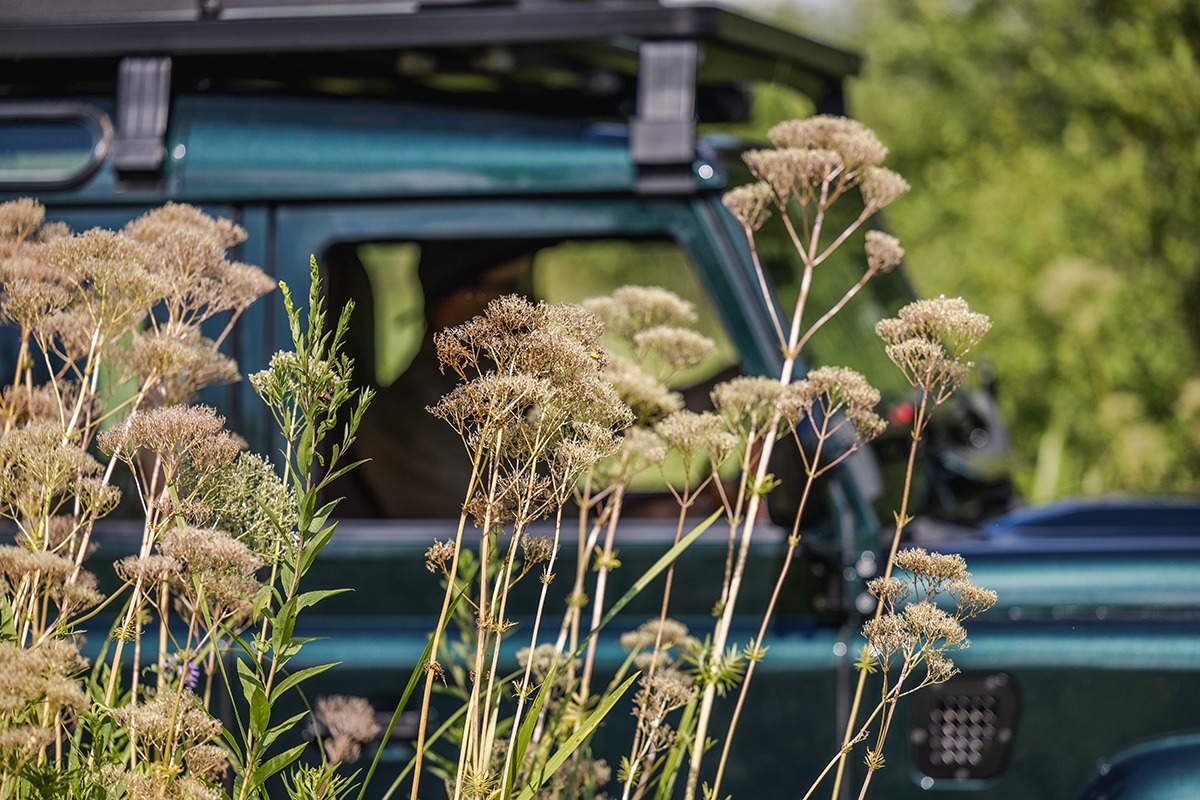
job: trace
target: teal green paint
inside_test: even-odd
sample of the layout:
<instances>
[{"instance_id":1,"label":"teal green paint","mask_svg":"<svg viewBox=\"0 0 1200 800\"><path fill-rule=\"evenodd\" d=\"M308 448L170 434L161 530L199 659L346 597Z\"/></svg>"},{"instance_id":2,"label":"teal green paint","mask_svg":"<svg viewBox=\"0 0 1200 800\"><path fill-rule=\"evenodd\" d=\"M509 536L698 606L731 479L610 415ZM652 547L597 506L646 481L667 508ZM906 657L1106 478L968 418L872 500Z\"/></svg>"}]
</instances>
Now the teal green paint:
<instances>
[{"instance_id":1,"label":"teal green paint","mask_svg":"<svg viewBox=\"0 0 1200 800\"><path fill-rule=\"evenodd\" d=\"M182 144L187 152L179 161L181 195L194 198L354 198L545 192L611 191L632 189L635 173L624 136L595 135L586 124L363 102L296 101L278 98L257 99L186 96L178 99L173 117L176 144Z\"/></svg>"}]
</instances>

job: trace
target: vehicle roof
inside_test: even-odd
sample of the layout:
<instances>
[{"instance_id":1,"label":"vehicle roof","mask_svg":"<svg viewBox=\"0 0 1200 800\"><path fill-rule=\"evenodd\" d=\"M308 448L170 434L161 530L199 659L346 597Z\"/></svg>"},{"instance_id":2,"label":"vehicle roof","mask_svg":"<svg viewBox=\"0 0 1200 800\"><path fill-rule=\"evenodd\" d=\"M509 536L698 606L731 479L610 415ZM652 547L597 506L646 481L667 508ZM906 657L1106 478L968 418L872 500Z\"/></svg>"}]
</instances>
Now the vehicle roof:
<instances>
[{"instance_id":1,"label":"vehicle roof","mask_svg":"<svg viewBox=\"0 0 1200 800\"><path fill-rule=\"evenodd\" d=\"M570 111L617 112L637 76L639 42L681 40L699 42L704 51L696 76L701 121L719 112L720 100L704 105L705 87L726 87L754 80L780 81L816 98L839 90L841 80L859 70L859 57L731 10L710 6L665 6L651 0L527 0L523 2L384 2L319 3L314 0L61 0L53 4L18 0L0 7L0 76L8 96L42 96L55 89L77 93L82 85L98 86L116 75L115 62L130 55L170 56L177 86L193 78L217 87L234 79L244 86L255 81L310 89L336 81L357 81L356 91L391 94L444 86L447 74L471 75L494 94L518 102L534 88L558 91L557 108L571 88L582 101Z\"/></svg>"}]
</instances>

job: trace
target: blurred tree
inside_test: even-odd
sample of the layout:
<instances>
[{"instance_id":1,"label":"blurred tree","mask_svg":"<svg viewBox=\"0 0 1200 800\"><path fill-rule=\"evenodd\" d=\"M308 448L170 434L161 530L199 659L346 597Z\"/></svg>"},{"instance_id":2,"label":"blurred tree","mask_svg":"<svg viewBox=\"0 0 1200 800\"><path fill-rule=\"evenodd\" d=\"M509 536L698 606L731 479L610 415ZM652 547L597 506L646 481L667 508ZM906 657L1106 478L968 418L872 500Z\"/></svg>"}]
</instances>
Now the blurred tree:
<instances>
[{"instance_id":1,"label":"blurred tree","mask_svg":"<svg viewBox=\"0 0 1200 800\"><path fill-rule=\"evenodd\" d=\"M1021 455L1019 481L1032 500L1077 493L1193 491L1200 487L1200 101L1200 3L1182 0L859 0L866 71L853 87L850 106L893 150L888 162L909 179L914 191L889 211L889 225L905 244L911 276L922 294L961 294L993 317L996 326L978 357L996 365L999 393Z\"/></svg>"}]
</instances>

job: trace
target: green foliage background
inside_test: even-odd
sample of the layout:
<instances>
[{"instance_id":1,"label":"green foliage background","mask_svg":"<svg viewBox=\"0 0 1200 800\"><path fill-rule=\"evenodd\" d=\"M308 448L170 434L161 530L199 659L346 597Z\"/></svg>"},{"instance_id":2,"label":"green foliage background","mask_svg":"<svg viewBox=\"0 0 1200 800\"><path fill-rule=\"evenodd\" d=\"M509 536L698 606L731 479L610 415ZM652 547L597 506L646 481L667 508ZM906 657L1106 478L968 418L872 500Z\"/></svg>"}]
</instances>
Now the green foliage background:
<instances>
[{"instance_id":1,"label":"green foliage background","mask_svg":"<svg viewBox=\"0 0 1200 800\"><path fill-rule=\"evenodd\" d=\"M1015 434L1020 482L1029 499L1107 492L1179 492L1200 489L1200 66L1200 3L1166 0L859 0L861 41L854 43L867 58L863 76L851 85L851 113L875 129L892 152L888 162L910 180L914 191L888 211L888 224L906 246L909 273L921 294L962 295L993 317L995 327L978 356L996 367L998 396Z\"/></svg>"}]
</instances>

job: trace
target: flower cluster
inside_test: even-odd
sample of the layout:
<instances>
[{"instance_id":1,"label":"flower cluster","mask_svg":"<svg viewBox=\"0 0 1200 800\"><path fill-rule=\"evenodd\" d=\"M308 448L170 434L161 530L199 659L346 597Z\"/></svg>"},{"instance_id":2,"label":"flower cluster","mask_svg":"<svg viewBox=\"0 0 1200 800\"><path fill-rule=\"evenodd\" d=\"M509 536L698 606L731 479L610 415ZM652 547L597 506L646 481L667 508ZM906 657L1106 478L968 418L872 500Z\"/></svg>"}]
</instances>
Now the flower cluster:
<instances>
[{"instance_id":1,"label":"flower cluster","mask_svg":"<svg viewBox=\"0 0 1200 800\"><path fill-rule=\"evenodd\" d=\"M963 298L940 298L919 300L902 308L896 318L881 320L876 327L876 333L885 342L887 355L901 370L911 385L938 404L948 398L965 380L973 365L962 359L979 343L990 328L990 320L986 315L971 311Z\"/></svg>"},{"instance_id":2,"label":"flower cluster","mask_svg":"<svg viewBox=\"0 0 1200 800\"><path fill-rule=\"evenodd\" d=\"M920 664L925 664L926 676L921 685L944 682L955 673L954 664L945 654L968 648L969 642L961 622L991 608L997 600L996 593L973 584L964 559L960 555L932 553L919 548L897 551L892 564L904 577L892 576L871 581L867 588L881 604L883 613L864 624L863 633L871 649L867 661L886 669L899 662L905 676Z\"/></svg>"}]
</instances>

